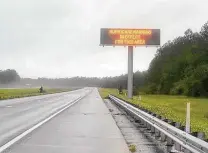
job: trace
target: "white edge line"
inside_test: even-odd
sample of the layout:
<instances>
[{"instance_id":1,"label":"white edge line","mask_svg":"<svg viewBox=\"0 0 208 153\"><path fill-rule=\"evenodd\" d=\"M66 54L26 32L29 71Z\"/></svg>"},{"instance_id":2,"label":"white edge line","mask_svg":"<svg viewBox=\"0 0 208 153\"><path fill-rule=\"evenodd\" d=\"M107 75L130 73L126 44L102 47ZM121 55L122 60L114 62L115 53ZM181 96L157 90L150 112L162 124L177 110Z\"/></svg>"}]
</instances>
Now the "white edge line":
<instances>
[{"instance_id":1,"label":"white edge line","mask_svg":"<svg viewBox=\"0 0 208 153\"><path fill-rule=\"evenodd\" d=\"M24 137L39 127L50 120L54 117L56 116L71 106L86 96L86 95L82 97L80 97L71 103L69 104L64 105L66 106L62 106L65 108L63 108L54 114L50 116L44 120L39 123L35 125L31 128L27 130L13 139L8 142L2 146L0 148L0 153L1 153L10 147Z\"/></svg>"}]
</instances>

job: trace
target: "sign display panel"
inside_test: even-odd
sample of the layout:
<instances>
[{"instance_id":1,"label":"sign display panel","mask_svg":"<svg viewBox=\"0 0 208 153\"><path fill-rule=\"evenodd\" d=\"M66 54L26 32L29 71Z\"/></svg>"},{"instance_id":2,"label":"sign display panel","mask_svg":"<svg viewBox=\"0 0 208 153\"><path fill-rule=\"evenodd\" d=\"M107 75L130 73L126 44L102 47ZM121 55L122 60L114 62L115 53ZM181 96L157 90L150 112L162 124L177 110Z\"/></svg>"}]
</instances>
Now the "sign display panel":
<instances>
[{"instance_id":1,"label":"sign display panel","mask_svg":"<svg viewBox=\"0 0 208 153\"><path fill-rule=\"evenodd\" d=\"M105 46L159 46L160 44L160 29L131 29L107 28L102 28L101 30L100 45Z\"/></svg>"}]
</instances>

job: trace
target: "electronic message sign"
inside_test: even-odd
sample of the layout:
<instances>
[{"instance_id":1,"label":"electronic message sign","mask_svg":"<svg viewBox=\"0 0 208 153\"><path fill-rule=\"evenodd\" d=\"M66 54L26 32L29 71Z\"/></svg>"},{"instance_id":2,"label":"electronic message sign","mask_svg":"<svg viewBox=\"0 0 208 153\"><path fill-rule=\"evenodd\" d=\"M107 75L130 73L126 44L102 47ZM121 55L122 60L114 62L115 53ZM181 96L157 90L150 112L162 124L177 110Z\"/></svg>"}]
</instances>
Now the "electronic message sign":
<instances>
[{"instance_id":1,"label":"electronic message sign","mask_svg":"<svg viewBox=\"0 0 208 153\"><path fill-rule=\"evenodd\" d=\"M123 29L115 28L117 29L111 28L102 28L101 30L100 45L105 46L159 46L160 44L160 29Z\"/></svg>"}]
</instances>

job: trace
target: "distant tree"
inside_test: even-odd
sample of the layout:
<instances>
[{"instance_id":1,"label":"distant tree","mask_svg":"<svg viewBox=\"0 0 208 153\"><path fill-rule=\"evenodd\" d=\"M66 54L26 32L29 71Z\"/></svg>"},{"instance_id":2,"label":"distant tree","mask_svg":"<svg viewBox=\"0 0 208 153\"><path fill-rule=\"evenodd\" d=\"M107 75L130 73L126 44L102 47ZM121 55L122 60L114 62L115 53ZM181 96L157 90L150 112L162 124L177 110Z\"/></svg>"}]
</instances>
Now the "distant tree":
<instances>
[{"instance_id":1,"label":"distant tree","mask_svg":"<svg viewBox=\"0 0 208 153\"><path fill-rule=\"evenodd\" d=\"M184 33L186 36L190 36L193 35L193 31L191 29L187 29Z\"/></svg>"},{"instance_id":2,"label":"distant tree","mask_svg":"<svg viewBox=\"0 0 208 153\"><path fill-rule=\"evenodd\" d=\"M205 40L208 40L208 22L206 22L202 27L200 33Z\"/></svg>"},{"instance_id":3,"label":"distant tree","mask_svg":"<svg viewBox=\"0 0 208 153\"><path fill-rule=\"evenodd\" d=\"M6 84L14 82L19 82L20 81L20 77L16 71L11 69L6 69L8 70L1 70L0 73L0 83L2 84Z\"/></svg>"}]
</instances>

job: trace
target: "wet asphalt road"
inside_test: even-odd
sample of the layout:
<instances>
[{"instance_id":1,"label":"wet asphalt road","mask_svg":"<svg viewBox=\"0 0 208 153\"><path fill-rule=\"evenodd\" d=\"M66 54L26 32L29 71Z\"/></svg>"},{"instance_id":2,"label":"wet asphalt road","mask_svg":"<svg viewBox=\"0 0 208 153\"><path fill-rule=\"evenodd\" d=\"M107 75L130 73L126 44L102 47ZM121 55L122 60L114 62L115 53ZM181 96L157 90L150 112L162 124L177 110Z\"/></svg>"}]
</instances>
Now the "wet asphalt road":
<instances>
[{"instance_id":1,"label":"wet asphalt road","mask_svg":"<svg viewBox=\"0 0 208 153\"><path fill-rule=\"evenodd\" d=\"M110 113L100 96L97 89L93 89L91 93L75 104L64 111L60 114L49 121L28 135L8 149L3 153L46 153L129 153L128 147L121 132L120 131ZM66 94L64 99L70 95Z\"/></svg>"},{"instance_id":2,"label":"wet asphalt road","mask_svg":"<svg viewBox=\"0 0 208 153\"><path fill-rule=\"evenodd\" d=\"M86 89L82 89L74 91L54 94L39 96L22 98L18 99L6 100L0 101L0 146L4 145L6 143L20 134L34 125L41 121L55 112L59 110L65 105L72 102L80 97L84 96L88 93L90 89L84 88Z\"/></svg>"}]
</instances>

